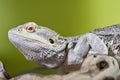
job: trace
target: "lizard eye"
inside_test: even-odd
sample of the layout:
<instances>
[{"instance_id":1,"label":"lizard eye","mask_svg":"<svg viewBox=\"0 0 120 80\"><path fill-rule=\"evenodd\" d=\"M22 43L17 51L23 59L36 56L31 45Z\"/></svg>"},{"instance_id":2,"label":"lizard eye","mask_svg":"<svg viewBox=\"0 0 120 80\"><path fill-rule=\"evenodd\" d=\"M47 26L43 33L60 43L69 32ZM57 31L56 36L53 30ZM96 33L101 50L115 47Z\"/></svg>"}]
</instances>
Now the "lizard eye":
<instances>
[{"instance_id":1,"label":"lizard eye","mask_svg":"<svg viewBox=\"0 0 120 80\"><path fill-rule=\"evenodd\" d=\"M29 33L35 32L35 27L33 26L27 26L26 28L27 32L31 32Z\"/></svg>"},{"instance_id":2,"label":"lizard eye","mask_svg":"<svg viewBox=\"0 0 120 80\"><path fill-rule=\"evenodd\" d=\"M51 44L54 44L54 40L50 38L49 41Z\"/></svg>"},{"instance_id":3,"label":"lizard eye","mask_svg":"<svg viewBox=\"0 0 120 80\"><path fill-rule=\"evenodd\" d=\"M36 24L30 23L29 22L26 26L26 31L31 33L34 32L35 32L36 26Z\"/></svg>"}]
</instances>

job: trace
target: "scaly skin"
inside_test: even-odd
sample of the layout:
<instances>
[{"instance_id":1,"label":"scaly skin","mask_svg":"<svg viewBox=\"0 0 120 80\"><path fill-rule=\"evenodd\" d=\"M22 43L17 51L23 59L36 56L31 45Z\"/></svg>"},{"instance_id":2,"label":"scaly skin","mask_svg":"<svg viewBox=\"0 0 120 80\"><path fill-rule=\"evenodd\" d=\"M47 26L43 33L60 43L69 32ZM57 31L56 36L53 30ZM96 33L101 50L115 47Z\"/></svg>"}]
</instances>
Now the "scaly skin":
<instances>
[{"instance_id":1,"label":"scaly skin","mask_svg":"<svg viewBox=\"0 0 120 80\"><path fill-rule=\"evenodd\" d=\"M62 63L66 56L65 53L65 49L67 45L66 41L61 38L57 33L47 28L40 26L39 26L36 24L31 22L26 25L27 24L21 25L17 28L13 29L9 31L9 38L12 43L20 50L27 59L32 60L38 63L39 64L43 65L49 68L51 68L56 67ZM32 31L32 28L35 29L35 32L33 29L33 33ZM26 30L27 29L29 30Z\"/></svg>"},{"instance_id":2,"label":"scaly skin","mask_svg":"<svg viewBox=\"0 0 120 80\"><path fill-rule=\"evenodd\" d=\"M118 61L120 65L120 24L118 24L116 25L109 26L104 28L96 29L92 31L91 32L97 35L97 37L98 35L100 39L101 38L104 42L108 48L109 53L108 51L109 55L114 56Z\"/></svg>"},{"instance_id":3,"label":"scaly skin","mask_svg":"<svg viewBox=\"0 0 120 80\"><path fill-rule=\"evenodd\" d=\"M74 69L79 69L81 64L86 56L93 54L109 55L108 54L108 49L103 41L99 37L92 33L87 33L79 36L71 37L63 37L59 35L54 31L46 27L40 26L33 22L29 22L27 23L26 23L10 30L9 29L8 35L9 39L23 54L26 58L35 62L48 68L55 68L59 67L60 68L64 71L70 71Z\"/></svg>"}]
</instances>

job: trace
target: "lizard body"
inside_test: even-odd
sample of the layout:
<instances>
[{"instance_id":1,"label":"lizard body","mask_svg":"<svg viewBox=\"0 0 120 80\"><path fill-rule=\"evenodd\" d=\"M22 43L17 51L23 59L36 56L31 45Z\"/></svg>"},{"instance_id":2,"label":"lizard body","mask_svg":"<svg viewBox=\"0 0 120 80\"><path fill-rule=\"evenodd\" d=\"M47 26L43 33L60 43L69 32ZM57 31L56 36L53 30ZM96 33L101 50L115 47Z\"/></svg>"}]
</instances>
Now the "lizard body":
<instances>
[{"instance_id":1,"label":"lizard body","mask_svg":"<svg viewBox=\"0 0 120 80\"><path fill-rule=\"evenodd\" d=\"M115 34L119 32L119 30L115 28L117 31L111 31L113 29L110 29L110 31L107 30L109 28L94 30L85 34L79 36L67 37L63 37L59 35L54 31L48 28L41 26L40 26L33 22L29 22L24 24L10 30L9 29L8 35L9 39L23 54L26 58L35 62L48 68L55 68L59 67L60 68L64 71L64 70L68 69L68 71L74 69L79 69L81 64L86 56L93 54L109 55L108 54L108 49L111 49L112 52L116 54L114 50L113 51L111 46L110 48L106 43L113 42L118 42L119 45L119 43L117 38L119 38L118 36L114 36L116 39L109 40L109 36L104 36L106 35L106 32L108 35L117 35ZM112 45L114 44L112 43L111 43ZM111 32L109 34L108 33ZM113 28L114 30L114 27Z\"/></svg>"},{"instance_id":2,"label":"lizard body","mask_svg":"<svg viewBox=\"0 0 120 80\"><path fill-rule=\"evenodd\" d=\"M96 29L92 31L91 32L97 35L97 37L98 35L100 39L101 38L103 40L106 45L107 46L109 55L114 56L118 61L120 64L120 24L115 25L109 26L108 26L104 28L102 28Z\"/></svg>"}]
</instances>

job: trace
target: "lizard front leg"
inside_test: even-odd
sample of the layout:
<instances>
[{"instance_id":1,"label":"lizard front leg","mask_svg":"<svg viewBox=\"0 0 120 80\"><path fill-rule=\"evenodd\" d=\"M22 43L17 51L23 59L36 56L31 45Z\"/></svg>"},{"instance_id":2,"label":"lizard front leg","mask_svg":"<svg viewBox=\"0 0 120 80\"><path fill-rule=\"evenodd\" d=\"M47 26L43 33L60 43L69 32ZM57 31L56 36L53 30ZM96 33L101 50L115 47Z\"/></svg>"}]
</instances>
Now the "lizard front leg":
<instances>
[{"instance_id":1,"label":"lizard front leg","mask_svg":"<svg viewBox=\"0 0 120 80\"><path fill-rule=\"evenodd\" d=\"M85 56L93 54L97 54L106 55L108 54L108 50L106 45L104 43L99 37L92 33L88 33L86 34L85 34L81 36L80 37L78 40L78 41L74 49L71 51L70 52L68 55L68 63L69 65L74 64L79 64L83 62L81 61L83 61Z\"/></svg>"}]
</instances>

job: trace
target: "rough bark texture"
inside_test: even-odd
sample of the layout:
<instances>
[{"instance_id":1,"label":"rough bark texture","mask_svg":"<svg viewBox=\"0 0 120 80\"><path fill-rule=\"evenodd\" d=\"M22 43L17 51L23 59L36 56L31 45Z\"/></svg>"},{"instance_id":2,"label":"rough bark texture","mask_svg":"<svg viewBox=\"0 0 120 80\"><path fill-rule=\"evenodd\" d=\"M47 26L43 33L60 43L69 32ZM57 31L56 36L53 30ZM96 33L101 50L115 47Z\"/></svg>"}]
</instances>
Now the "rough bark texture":
<instances>
[{"instance_id":1,"label":"rough bark texture","mask_svg":"<svg viewBox=\"0 0 120 80\"><path fill-rule=\"evenodd\" d=\"M112 57L108 56L98 55L92 55L90 56L89 56L86 58L81 66L80 70L73 72L70 73L65 75L48 75L44 76L46 75L34 74L35 73L30 74L30 73L15 77L10 79L11 80L120 80L120 72L119 65L116 59ZM5 80L1 78L0 80Z\"/></svg>"},{"instance_id":2,"label":"rough bark texture","mask_svg":"<svg viewBox=\"0 0 120 80\"><path fill-rule=\"evenodd\" d=\"M9 78L10 78L9 80L120 80L120 70L118 62L114 57L102 55L91 55L87 57L86 58L82 64L81 63L81 68L78 70L65 75L43 75L32 73L30 75L30 73L18 76L11 78L8 76L10 74L7 74L7 71L5 69L3 64L2 63L1 61L0 64L0 80L7 80Z\"/></svg>"}]
</instances>

